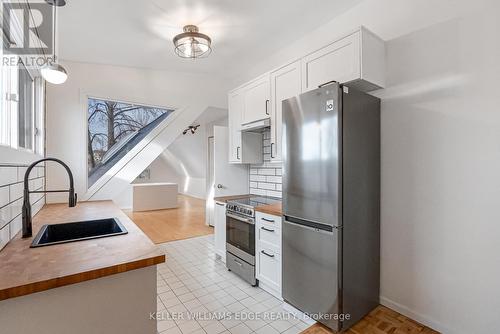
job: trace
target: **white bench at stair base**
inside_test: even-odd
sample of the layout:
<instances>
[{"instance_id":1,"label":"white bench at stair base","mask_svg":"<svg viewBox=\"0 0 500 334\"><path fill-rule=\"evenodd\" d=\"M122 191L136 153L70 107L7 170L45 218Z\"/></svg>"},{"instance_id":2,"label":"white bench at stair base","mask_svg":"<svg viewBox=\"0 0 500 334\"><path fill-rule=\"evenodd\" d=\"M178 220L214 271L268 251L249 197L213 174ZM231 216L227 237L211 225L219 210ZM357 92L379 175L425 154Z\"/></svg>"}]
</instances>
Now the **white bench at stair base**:
<instances>
[{"instance_id":1,"label":"white bench at stair base","mask_svg":"<svg viewBox=\"0 0 500 334\"><path fill-rule=\"evenodd\" d=\"M132 211L141 211L156 210L174 208L178 207L177 202L178 184L174 183L141 183L137 184L132 184L133 188L133 200Z\"/></svg>"}]
</instances>

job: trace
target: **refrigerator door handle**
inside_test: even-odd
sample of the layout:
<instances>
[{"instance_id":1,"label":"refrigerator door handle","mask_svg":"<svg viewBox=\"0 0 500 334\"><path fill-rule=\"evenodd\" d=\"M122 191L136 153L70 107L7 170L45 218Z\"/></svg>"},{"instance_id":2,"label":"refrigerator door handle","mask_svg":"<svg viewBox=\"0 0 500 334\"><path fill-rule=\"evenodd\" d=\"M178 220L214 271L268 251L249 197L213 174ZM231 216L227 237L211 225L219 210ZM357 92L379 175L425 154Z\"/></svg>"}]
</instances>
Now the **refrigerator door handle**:
<instances>
[{"instance_id":1,"label":"refrigerator door handle","mask_svg":"<svg viewBox=\"0 0 500 334\"><path fill-rule=\"evenodd\" d=\"M287 215L284 216L286 222L306 227L312 228L318 230L329 232L333 232L334 229L338 229L342 227L340 226L335 226L327 224L310 221L295 217Z\"/></svg>"}]
</instances>

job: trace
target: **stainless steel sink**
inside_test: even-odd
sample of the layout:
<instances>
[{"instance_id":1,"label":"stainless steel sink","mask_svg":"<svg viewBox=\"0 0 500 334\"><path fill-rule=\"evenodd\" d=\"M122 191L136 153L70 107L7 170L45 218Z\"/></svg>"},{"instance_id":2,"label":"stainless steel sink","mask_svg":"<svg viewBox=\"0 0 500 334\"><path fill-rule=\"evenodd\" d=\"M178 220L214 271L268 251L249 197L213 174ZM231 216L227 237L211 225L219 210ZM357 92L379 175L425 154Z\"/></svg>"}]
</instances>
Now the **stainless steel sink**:
<instances>
[{"instance_id":1,"label":"stainless steel sink","mask_svg":"<svg viewBox=\"0 0 500 334\"><path fill-rule=\"evenodd\" d=\"M31 248L78 241L122 235L129 233L117 218L107 218L105 219L93 220L56 224L43 225L31 244Z\"/></svg>"}]
</instances>

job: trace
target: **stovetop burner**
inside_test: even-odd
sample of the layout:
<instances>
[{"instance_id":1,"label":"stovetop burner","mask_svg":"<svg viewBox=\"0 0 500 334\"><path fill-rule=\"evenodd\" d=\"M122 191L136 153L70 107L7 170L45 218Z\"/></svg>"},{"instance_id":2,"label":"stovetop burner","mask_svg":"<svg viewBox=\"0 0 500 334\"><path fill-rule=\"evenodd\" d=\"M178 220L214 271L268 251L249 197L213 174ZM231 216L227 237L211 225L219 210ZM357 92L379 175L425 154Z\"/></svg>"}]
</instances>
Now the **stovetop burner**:
<instances>
[{"instance_id":1,"label":"stovetop burner","mask_svg":"<svg viewBox=\"0 0 500 334\"><path fill-rule=\"evenodd\" d=\"M226 208L228 212L231 212L250 217L254 217L255 213L254 208L259 206L272 204L277 203L282 201L278 198L258 196L254 196L250 197L232 200L233 201L228 201Z\"/></svg>"},{"instance_id":2,"label":"stovetop burner","mask_svg":"<svg viewBox=\"0 0 500 334\"><path fill-rule=\"evenodd\" d=\"M256 197L251 197L233 200L232 202L248 206L256 207L259 206L272 204L276 203L281 202L281 199L277 198L270 197L254 196Z\"/></svg>"}]
</instances>

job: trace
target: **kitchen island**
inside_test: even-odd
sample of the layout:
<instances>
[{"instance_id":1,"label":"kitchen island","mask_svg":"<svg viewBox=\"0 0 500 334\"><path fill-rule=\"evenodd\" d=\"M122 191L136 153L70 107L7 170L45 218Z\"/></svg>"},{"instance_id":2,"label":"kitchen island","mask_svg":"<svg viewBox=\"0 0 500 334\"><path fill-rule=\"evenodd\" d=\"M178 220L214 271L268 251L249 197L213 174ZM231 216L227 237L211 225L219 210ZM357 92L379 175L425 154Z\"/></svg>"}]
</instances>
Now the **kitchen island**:
<instances>
[{"instance_id":1,"label":"kitchen island","mask_svg":"<svg viewBox=\"0 0 500 334\"><path fill-rule=\"evenodd\" d=\"M46 205L36 216L33 221L33 237L42 225L105 218L117 218L127 230L128 234L36 248L29 248L32 238L22 239L19 234L0 253L0 321L2 332L11 333L149 333L156 333L156 320L150 320L149 314L156 311L156 265L165 262L165 256L123 212L110 201L79 203L75 208L69 208L64 204Z\"/></svg>"}]
</instances>

